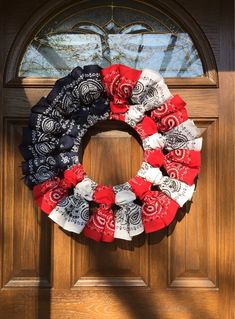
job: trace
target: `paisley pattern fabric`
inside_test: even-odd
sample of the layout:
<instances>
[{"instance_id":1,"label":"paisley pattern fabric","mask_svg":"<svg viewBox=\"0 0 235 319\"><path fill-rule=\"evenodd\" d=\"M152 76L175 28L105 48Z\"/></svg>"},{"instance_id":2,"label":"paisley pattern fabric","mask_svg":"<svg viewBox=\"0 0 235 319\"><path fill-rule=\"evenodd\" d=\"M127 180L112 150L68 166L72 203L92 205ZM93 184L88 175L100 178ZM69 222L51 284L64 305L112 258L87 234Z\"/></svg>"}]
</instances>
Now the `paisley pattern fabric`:
<instances>
[{"instance_id":1,"label":"paisley pattern fabric","mask_svg":"<svg viewBox=\"0 0 235 319\"><path fill-rule=\"evenodd\" d=\"M134 202L136 198L135 193L131 189L130 183L124 183L126 184L118 185L113 187L115 194L115 204L121 207L116 211L115 216L115 230L114 237L120 239L131 240L133 236L141 234L144 230L141 215L141 206L140 206Z\"/></svg>"},{"instance_id":2,"label":"paisley pattern fabric","mask_svg":"<svg viewBox=\"0 0 235 319\"><path fill-rule=\"evenodd\" d=\"M187 183L187 184L192 185L196 177L199 173L200 169L200 152L192 150L182 149L170 151L167 155L164 155L161 149L156 149L152 150L150 149L146 149L144 154L145 166L147 170L150 167L155 167L159 168L163 166L170 178L174 178ZM145 176L146 174L143 170L143 163L142 165L142 171L140 168L140 176Z\"/></svg>"},{"instance_id":3,"label":"paisley pattern fabric","mask_svg":"<svg viewBox=\"0 0 235 319\"><path fill-rule=\"evenodd\" d=\"M49 215L50 218L64 229L78 234L82 232L82 231L89 219L89 206L88 201L92 201L93 194L97 184L93 182L89 177L85 177L82 181L76 184L73 195L65 198L59 202L57 206L53 209Z\"/></svg>"},{"instance_id":4,"label":"paisley pattern fabric","mask_svg":"<svg viewBox=\"0 0 235 319\"><path fill-rule=\"evenodd\" d=\"M45 213L49 214L63 198L67 196L70 188L76 185L79 181L83 180L85 173L82 166L79 164L75 164L72 168L65 170L63 178L56 177L46 181L42 183L35 186L33 190L34 197L38 205Z\"/></svg>"},{"instance_id":5,"label":"paisley pattern fabric","mask_svg":"<svg viewBox=\"0 0 235 319\"><path fill-rule=\"evenodd\" d=\"M115 238L130 240L143 232L149 233L167 227L173 220L179 208L192 199L195 188L195 179L200 173L202 140L200 131L188 117L185 101L178 95L172 95L160 73L148 69L138 70L123 65L115 64L103 69L96 65L90 65L73 69L67 76L56 81L55 85L47 97L43 97L32 107L28 127L23 128L22 139L19 149L24 159L21 166L25 184L32 189L36 203L51 219L64 229L78 234L83 233L86 237L98 241L111 242ZM123 121L135 130L142 141L144 152L144 160L137 174L124 184L111 186L99 185L86 174L78 156L83 138L90 127L103 120L114 120Z\"/></svg>"},{"instance_id":6,"label":"paisley pattern fabric","mask_svg":"<svg viewBox=\"0 0 235 319\"><path fill-rule=\"evenodd\" d=\"M73 232L78 234L81 233L84 227L89 219L89 205L87 201L81 196L77 195L72 195L62 199L58 204L51 212L49 215L50 218L65 230Z\"/></svg>"},{"instance_id":7,"label":"paisley pattern fabric","mask_svg":"<svg viewBox=\"0 0 235 319\"><path fill-rule=\"evenodd\" d=\"M57 81L54 87L46 98L41 98L39 102L32 108L29 123L29 127L23 129L23 141L19 148L25 160L22 164L25 183L31 188L35 185L43 182L50 178L62 174L63 170L78 162L77 154L83 137L89 128L100 120L104 120L109 118L109 104L105 94L100 72L101 68L96 65L93 65L82 68L78 67L73 70L68 76ZM67 152L65 156L60 154ZM50 157L49 161L44 158ZM40 157L40 160L33 160ZM31 169L24 169L29 167L30 165Z\"/></svg>"},{"instance_id":8,"label":"paisley pattern fabric","mask_svg":"<svg viewBox=\"0 0 235 319\"><path fill-rule=\"evenodd\" d=\"M113 241L114 237L115 225L113 213L112 209L112 205L115 201L115 196L111 186L98 185L95 190L93 197L94 201L99 204L99 207L96 209L86 225L84 230L84 234L88 237L97 241L101 241L109 242Z\"/></svg>"},{"instance_id":9,"label":"paisley pattern fabric","mask_svg":"<svg viewBox=\"0 0 235 319\"><path fill-rule=\"evenodd\" d=\"M148 233L161 229L169 225L174 218L179 207L177 203L168 196L160 192L156 191L150 191L145 194L143 198L142 215L145 232Z\"/></svg>"}]
</instances>

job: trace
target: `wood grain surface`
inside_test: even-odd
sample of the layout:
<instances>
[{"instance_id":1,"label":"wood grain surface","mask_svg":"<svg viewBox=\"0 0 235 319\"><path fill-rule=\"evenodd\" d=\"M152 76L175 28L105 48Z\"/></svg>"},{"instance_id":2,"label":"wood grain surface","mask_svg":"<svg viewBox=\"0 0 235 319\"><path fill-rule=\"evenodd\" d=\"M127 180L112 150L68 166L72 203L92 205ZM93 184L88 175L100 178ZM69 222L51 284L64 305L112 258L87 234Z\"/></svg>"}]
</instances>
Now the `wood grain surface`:
<instances>
[{"instance_id":1,"label":"wood grain surface","mask_svg":"<svg viewBox=\"0 0 235 319\"><path fill-rule=\"evenodd\" d=\"M234 76L233 1L186 0L144 1L152 6L157 6L162 10L174 9L174 16L190 33L198 45L208 72L207 79L182 81L174 79L168 81L173 93L179 93L187 102L188 114L202 130L204 141L202 155L202 167L191 206L184 207L169 228L152 234L139 236L131 242L116 240L111 244L96 243L79 235L73 235L61 229L35 207L31 192L22 184L20 166L22 159L17 148L21 138L21 127L26 124L31 108L40 97L48 93L54 79L39 80L27 79L23 82L16 77L20 52L32 35L34 29L41 25L55 13L75 2L61 0L13 1L5 2L0 14L2 26L0 35L2 56L0 67L4 78L0 92L1 109L0 116L0 164L1 172L0 195L1 210L0 251L0 319L144 319L234 319L234 135ZM103 122L89 130L84 138L81 156L87 173L98 182L106 184L116 184L124 182L136 174L143 158L143 153L138 137L127 125L117 122ZM127 3L140 6L142 2L133 0ZM88 1L79 1L83 7ZM36 17L34 26L31 17ZM108 6L111 2L103 0Z\"/></svg>"}]
</instances>

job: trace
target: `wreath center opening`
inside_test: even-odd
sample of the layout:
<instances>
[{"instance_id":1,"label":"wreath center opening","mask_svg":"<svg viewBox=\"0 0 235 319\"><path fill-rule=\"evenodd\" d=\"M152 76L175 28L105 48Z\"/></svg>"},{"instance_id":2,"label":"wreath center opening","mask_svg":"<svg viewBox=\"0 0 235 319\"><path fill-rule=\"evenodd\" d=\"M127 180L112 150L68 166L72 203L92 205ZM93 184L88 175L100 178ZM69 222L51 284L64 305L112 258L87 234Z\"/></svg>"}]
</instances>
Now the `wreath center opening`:
<instances>
[{"instance_id":1,"label":"wreath center opening","mask_svg":"<svg viewBox=\"0 0 235 319\"><path fill-rule=\"evenodd\" d=\"M91 179L100 184L115 185L124 183L134 176L135 176L143 161L143 154L144 156L141 140L135 130L125 123L115 120L108 120L99 122L88 130L82 140L81 154L79 155L85 171Z\"/></svg>"}]
</instances>

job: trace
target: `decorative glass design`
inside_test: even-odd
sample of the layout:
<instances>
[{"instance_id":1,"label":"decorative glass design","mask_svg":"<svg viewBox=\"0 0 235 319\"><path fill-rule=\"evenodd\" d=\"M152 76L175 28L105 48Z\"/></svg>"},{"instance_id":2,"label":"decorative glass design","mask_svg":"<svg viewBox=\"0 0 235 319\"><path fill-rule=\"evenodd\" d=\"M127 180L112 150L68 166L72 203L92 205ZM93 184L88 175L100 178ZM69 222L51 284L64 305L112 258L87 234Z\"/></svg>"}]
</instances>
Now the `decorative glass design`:
<instances>
[{"instance_id":1,"label":"decorative glass design","mask_svg":"<svg viewBox=\"0 0 235 319\"><path fill-rule=\"evenodd\" d=\"M66 11L56 16L37 33L27 48L20 65L18 75L22 77L60 77L65 75L77 65L98 64L103 67L116 63L121 63L137 69L150 68L160 72L165 77L200 77L204 75L202 64L198 52L189 35L172 19L160 11L155 11L153 16L148 12L121 6L107 6L92 7L81 10Z\"/></svg>"}]
</instances>

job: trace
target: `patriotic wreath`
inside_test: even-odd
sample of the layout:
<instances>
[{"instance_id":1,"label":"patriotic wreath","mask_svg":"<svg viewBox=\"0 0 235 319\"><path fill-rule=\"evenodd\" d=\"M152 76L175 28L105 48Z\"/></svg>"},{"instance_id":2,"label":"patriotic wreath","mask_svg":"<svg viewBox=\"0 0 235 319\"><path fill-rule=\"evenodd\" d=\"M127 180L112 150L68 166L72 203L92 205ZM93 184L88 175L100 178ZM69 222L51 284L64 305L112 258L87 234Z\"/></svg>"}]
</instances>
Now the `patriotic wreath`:
<instances>
[{"instance_id":1,"label":"patriotic wreath","mask_svg":"<svg viewBox=\"0 0 235 319\"><path fill-rule=\"evenodd\" d=\"M202 142L200 131L188 117L183 99L178 95L173 96L159 73L148 69L138 70L122 65L113 65L102 69L96 65L90 65L83 68L77 67L67 76L58 80L47 97L42 97L36 105L32 107L28 127L23 129L22 143L19 147L24 159L22 166L25 184L31 188L37 204L50 218L64 229L78 234L82 232L88 237L98 241L110 242L117 238L128 240L143 232L150 233L166 227L172 222L179 208L192 198L195 187L195 179L199 173ZM83 136L89 128L101 120L115 120L124 121L138 133L142 141L144 152L144 160L136 176L123 184L114 186L99 185L86 174L78 156ZM91 202L96 203L97 207L90 213Z\"/></svg>"}]
</instances>

